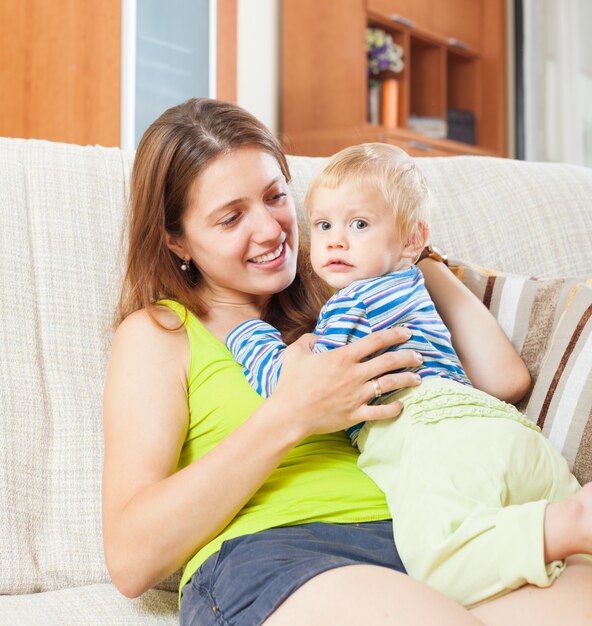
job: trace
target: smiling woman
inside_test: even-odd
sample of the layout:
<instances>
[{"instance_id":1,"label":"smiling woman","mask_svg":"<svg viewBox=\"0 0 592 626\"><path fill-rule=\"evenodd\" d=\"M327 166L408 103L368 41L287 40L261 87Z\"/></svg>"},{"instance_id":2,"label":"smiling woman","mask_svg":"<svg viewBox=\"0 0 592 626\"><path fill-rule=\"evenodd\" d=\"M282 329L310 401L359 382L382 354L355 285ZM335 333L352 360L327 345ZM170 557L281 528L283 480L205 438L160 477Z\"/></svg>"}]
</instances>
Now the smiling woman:
<instances>
[{"instance_id":1,"label":"smiling woman","mask_svg":"<svg viewBox=\"0 0 592 626\"><path fill-rule=\"evenodd\" d=\"M184 564L183 605L195 609L187 582L197 583L203 562L218 558L222 542L275 527L315 522L332 523L375 522L389 516L382 494L356 467L356 454L341 431L361 419L380 419L396 417L401 407L368 407L367 400L374 394L371 379L410 364L416 357L409 351L368 360L368 356L406 338L401 330L388 331L341 353L312 361L307 336L295 343L285 365L289 382L266 403L251 389L223 342L229 329L250 317L267 317L286 333L301 334L313 324L326 292L307 270L308 254L298 254L298 235L293 201L288 189L289 173L284 156L271 132L239 107L210 100L191 100L164 113L147 131L139 145L133 167L128 268L120 303L121 323L115 335L105 390L104 534L106 560L115 584L127 595L136 596ZM314 566L285 582L287 588L268 595L263 616L241 616L248 624L261 622L288 593L335 562L321 553ZM382 388L417 384L408 375L383 376ZM248 593L235 589L237 599ZM276 576L272 566L266 575Z\"/></svg>"},{"instance_id":2,"label":"smiling woman","mask_svg":"<svg viewBox=\"0 0 592 626\"><path fill-rule=\"evenodd\" d=\"M253 295L261 296L264 302L268 297L285 289L291 284L296 273L298 238L294 202L287 192L287 183L278 163L273 156L257 147L245 146L215 160L195 182L189 192L183 232L177 235L167 234L167 245L181 259L190 259L199 270L201 277L201 295L206 300L227 301L239 306L252 304ZM247 185L240 177L243 172L250 172Z\"/></svg>"}]
</instances>

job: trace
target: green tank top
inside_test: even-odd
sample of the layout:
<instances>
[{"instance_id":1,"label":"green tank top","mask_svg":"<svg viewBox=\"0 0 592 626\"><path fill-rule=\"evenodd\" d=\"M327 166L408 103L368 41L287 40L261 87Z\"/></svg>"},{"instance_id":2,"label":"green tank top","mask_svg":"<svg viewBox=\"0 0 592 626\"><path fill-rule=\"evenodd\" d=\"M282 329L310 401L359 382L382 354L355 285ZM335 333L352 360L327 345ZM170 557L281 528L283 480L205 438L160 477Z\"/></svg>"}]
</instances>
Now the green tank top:
<instances>
[{"instance_id":1,"label":"green tank top","mask_svg":"<svg viewBox=\"0 0 592 626\"><path fill-rule=\"evenodd\" d=\"M181 579L180 590L203 562L218 550L225 540L271 528L313 522L349 523L389 519L390 515L383 492L357 466L358 453L344 432L309 437L292 449L259 489L218 536L202 547L186 566ZM187 331L190 348L190 361L188 381L189 428L181 452L177 469L181 469L205 454L248 418L264 400L248 384L239 364L235 362L228 348L209 332L196 317L175 301L165 300L160 302L178 314ZM257 454L257 450L246 450L244 455Z\"/></svg>"}]
</instances>

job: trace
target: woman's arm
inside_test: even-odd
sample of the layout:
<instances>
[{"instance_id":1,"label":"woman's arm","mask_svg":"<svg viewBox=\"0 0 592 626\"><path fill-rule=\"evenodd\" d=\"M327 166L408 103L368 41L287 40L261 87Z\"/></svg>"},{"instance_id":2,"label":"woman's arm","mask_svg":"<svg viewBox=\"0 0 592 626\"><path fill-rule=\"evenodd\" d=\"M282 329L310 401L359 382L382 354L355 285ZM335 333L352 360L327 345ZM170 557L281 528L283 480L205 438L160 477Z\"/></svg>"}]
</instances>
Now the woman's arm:
<instances>
[{"instance_id":1,"label":"woman's arm","mask_svg":"<svg viewBox=\"0 0 592 626\"><path fill-rule=\"evenodd\" d=\"M255 411L252 416L210 452L177 473L175 469L187 431L188 419L186 382L189 363L189 347L185 331L168 332L158 328L143 310L129 317L120 327L115 335L107 377L104 402L105 452L103 483L103 531L106 562L114 583L126 596L136 597L183 565L204 545L227 525L294 445L310 434L337 431L364 420L394 418L400 411L400 404L368 406L367 402L373 395L372 378L379 376L383 391L416 384L410 374L380 375L386 371L414 366L415 355L409 351L388 352L367 361L366 356L406 339L403 329L394 329L375 334L341 350L312 355L313 336L307 335L287 349L285 363L276 392Z\"/></svg>"},{"instance_id":2,"label":"woman's arm","mask_svg":"<svg viewBox=\"0 0 592 626\"><path fill-rule=\"evenodd\" d=\"M522 398L528 390L531 382L529 373L524 363L495 319L474 294L454 276L444 263L427 258L420 262L419 266L424 276L427 287L445 324L451 332L453 344L469 378L476 387L507 402L516 402Z\"/></svg>"}]
</instances>

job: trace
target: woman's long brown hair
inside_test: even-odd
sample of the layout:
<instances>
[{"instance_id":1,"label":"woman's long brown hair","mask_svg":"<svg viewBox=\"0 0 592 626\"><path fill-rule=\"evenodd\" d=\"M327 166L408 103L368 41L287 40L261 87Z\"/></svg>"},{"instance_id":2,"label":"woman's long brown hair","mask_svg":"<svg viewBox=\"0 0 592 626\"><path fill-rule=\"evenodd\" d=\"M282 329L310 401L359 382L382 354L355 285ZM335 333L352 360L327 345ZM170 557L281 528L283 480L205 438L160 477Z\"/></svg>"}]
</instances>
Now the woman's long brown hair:
<instances>
[{"instance_id":1,"label":"woman's long brown hair","mask_svg":"<svg viewBox=\"0 0 592 626\"><path fill-rule=\"evenodd\" d=\"M240 107L216 100L193 98L164 112L144 133L136 153L131 178L130 215L128 227L128 255L117 318L118 324L134 311L145 308L157 324L151 305L161 299L168 298L176 300L199 317L207 314L206 305L199 295L201 279L199 269L191 262L189 271L181 271L179 258L166 245L166 233L180 237L183 233L182 220L193 183L213 159L246 145L255 145L275 157L287 182L291 179L287 161L276 138L261 122ZM271 297L261 316L280 330L286 342L291 343L302 333L312 330L321 307L328 296L327 289L311 271L305 237L301 237L296 278L288 288Z\"/></svg>"}]
</instances>

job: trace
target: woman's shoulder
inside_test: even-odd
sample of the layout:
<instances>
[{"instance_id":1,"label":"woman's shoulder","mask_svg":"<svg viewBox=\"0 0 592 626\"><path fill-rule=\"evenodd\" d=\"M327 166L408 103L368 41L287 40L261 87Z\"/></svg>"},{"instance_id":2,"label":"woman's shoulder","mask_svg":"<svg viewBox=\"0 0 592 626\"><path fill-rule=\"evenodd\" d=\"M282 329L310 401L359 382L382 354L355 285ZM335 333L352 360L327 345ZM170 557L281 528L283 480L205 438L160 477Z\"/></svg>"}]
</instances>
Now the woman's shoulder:
<instances>
[{"instance_id":1,"label":"woman's shoulder","mask_svg":"<svg viewBox=\"0 0 592 626\"><path fill-rule=\"evenodd\" d=\"M155 304L149 308L138 309L127 316L121 323L117 329L117 332L131 333L138 332L151 332L176 333L180 331L184 332L183 325L177 313L171 308L163 304Z\"/></svg>"},{"instance_id":2,"label":"woman's shoulder","mask_svg":"<svg viewBox=\"0 0 592 626\"><path fill-rule=\"evenodd\" d=\"M114 346L122 345L139 353L148 353L152 355L165 354L186 354L189 348L187 334L184 326L178 315L169 307L162 305L154 305L149 310L145 308L137 310L126 317L115 331Z\"/></svg>"}]
</instances>

